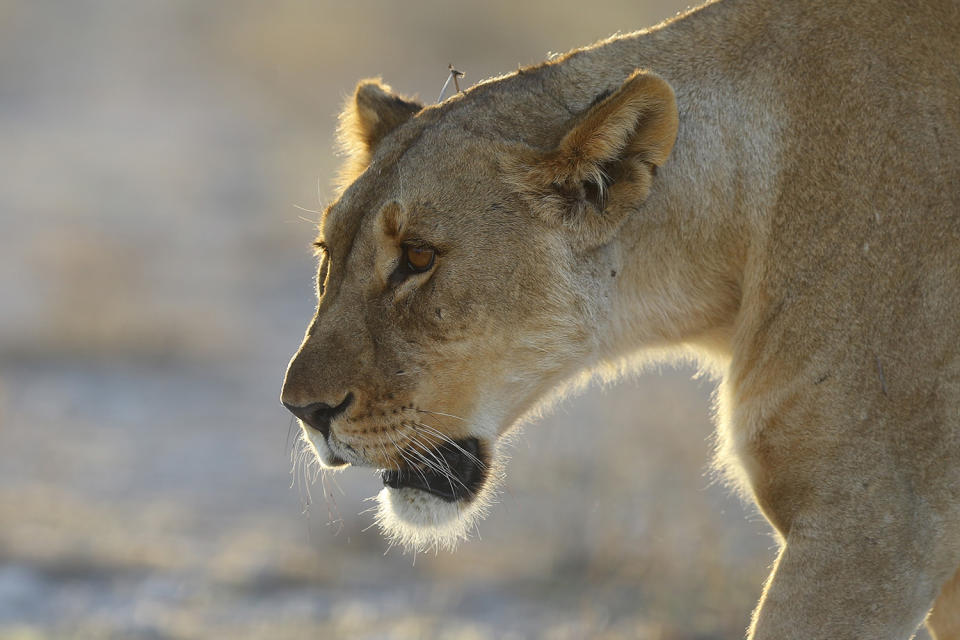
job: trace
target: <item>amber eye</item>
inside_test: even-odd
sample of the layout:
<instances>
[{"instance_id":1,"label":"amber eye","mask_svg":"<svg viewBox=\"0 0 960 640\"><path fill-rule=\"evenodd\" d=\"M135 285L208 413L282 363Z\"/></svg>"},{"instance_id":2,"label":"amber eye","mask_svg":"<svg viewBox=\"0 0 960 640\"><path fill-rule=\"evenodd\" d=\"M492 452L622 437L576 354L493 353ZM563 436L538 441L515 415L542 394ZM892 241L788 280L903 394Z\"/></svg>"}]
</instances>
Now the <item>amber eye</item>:
<instances>
[{"instance_id":1,"label":"amber eye","mask_svg":"<svg viewBox=\"0 0 960 640\"><path fill-rule=\"evenodd\" d=\"M405 256L409 269L415 272L424 272L430 269L433 265L435 259L436 253L435 249L428 247L408 246L405 246Z\"/></svg>"}]
</instances>

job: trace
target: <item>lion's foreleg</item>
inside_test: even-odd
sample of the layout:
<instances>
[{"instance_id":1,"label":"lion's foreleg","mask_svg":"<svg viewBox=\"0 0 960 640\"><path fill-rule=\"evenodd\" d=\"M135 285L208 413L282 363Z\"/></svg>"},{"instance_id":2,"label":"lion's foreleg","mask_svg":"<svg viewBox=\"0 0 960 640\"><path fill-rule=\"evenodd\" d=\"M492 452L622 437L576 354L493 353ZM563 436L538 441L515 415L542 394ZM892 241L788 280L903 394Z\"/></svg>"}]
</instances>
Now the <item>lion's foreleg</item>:
<instances>
[{"instance_id":1,"label":"lion's foreleg","mask_svg":"<svg viewBox=\"0 0 960 640\"><path fill-rule=\"evenodd\" d=\"M933 595L919 585L928 581L907 561L870 550L852 549L846 544L830 540L829 533L810 533L788 536L754 616L749 635L750 640L863 640L905 640L911 637L921 622Z\"/></svg>"},{"instance_id":2,"label":"lion's foreleg","mask_svg":"<svg viewBox=\"0 0 960 640\"><path fill-rule=\"evenodd\" d=\"M925 473L903 459L895 441L890 441L868 421L845 424L820 414L818 409L798 400L771 416L744 450L755 496L765 515L781 533L784 544L754 616L749 637L753 640L865 640L904 640L911 637L929 609L941 586L956 566L957 559L945 533L942 514L932 507Z\"/></svg>"},{"instance_id":3,"label":"lion's foreleg","mask_svg":"<svg viewBox=\"0 0 960 640\"><path fill-rule=\"evenodd\" d=\"M960 570L958 570L953 577L942 589L934 604L933 608L926 622L928 628L935 640L960 640Z\"/></svg>"}]
</instances>

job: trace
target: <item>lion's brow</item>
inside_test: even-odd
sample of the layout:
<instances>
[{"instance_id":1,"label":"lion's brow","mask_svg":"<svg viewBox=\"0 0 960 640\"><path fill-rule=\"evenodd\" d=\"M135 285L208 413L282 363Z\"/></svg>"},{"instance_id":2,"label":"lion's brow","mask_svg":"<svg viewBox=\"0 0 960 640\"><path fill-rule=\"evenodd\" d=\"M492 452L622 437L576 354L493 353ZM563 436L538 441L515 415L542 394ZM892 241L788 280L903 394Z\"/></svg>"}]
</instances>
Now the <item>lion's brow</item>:
<instances>
[{"instance_id":1,"label":"lion's brow","mask_svg":"<svg viewBox=\"0 0 960 640\"><path fill-rule=\"evenodd\" d=\"M329 247L334 247L339 251L346 248L349 253L361 222L364 218L367 207L353 203L343 203L342 200L338 200L325 208L316 240L324 242Z\"/></svg>"}]
</instances>

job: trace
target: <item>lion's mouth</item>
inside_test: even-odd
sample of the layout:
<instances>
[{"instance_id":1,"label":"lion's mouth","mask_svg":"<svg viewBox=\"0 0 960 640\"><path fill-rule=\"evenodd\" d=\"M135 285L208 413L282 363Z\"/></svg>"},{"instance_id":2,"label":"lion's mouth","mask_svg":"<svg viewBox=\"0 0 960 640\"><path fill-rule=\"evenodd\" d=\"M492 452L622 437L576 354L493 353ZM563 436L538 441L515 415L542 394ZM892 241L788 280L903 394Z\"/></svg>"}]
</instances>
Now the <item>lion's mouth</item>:
<instances>
[{"instance_id":1,"label":"lion's mouth","mask_svg":"<svg viewBox=\"0 0 960 640\"><path fill-rule=\"evenodd\" d=\"M381 477L385 486L395 489L409 488L422 490L449 502L468 501L472 500L483 486L487 473L486 454L476 437L462 440L447 442L429 452L417 456L419 463L415 467L399 470L381 470Z\"/></svg>"}]
</instances>

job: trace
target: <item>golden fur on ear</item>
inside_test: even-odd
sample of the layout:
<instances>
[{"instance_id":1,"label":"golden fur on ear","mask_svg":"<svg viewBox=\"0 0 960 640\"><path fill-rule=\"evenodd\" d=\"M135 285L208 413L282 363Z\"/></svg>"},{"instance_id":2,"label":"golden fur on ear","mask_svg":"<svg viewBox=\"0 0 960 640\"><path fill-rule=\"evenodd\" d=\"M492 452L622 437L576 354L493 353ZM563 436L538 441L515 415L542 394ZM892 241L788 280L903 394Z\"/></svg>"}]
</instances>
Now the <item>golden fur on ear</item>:
<instances>
[{"instance_id":1,"label":"golden fur on ear","mask_svg":"<svg viewBox=\"0 0 960 640\"><path fill-rule=\"evenodd\" d=\"M507 166L511 180L528 203L540 216L548 220L558 219L578 233L576 244L584 250L608 241L630 211L647 196L652 179L652 167L662 165L667 159L677 136L678 116L674 93L668 83L655 74L637 70L617 89L601 96L574 120L556 148L546 153L529 150L521 151Z\"/></svg>"},{"instance_id":2,"label":"golden fur on ear","mask_svg":"<svg viewBox=\"0 0 960 640\"><path fill-rule=\"evenodd\" d=\"M338 139L339 146L347 158L338 180L340 185L349 184L366 168L375 149L382 139L397 127L412 117L422 109L421 104L393 93L391 88L379 79L362 79L358 84L353 95L347 102L339 118Z\"/></svg>"},{"instance_id":3,"label":"golden fur on ear","mask_svg":"<svg viewBox=\"0 0 960 640\"><path fill-rule=\"evenodd\" d=\"M555 151L546 158L554 173L553 180L561 182L594 180L603 164L615 161L626 155L632 156L637 160L659 166L665 162L675 141L678 125L678 118L674 95L669 85L657 75L636 70L621 87L589 108L571 130L565 135Z\"/></svg>"}]
</instances>

